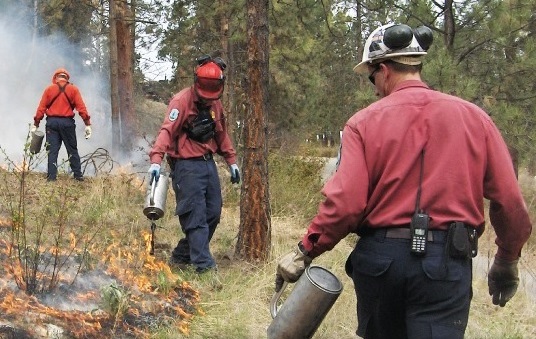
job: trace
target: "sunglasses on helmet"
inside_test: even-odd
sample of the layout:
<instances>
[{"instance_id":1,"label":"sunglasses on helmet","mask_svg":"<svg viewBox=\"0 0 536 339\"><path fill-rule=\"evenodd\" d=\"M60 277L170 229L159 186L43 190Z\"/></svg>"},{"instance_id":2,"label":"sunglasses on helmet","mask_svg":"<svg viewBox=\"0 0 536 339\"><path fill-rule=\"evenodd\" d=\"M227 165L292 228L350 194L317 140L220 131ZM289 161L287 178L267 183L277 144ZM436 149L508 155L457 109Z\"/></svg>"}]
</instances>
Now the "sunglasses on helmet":
<instances>
[{"instance_id":1,"label":"sunglasses on helmet","mask_svg":"<svg viewBox=\"0 0 536 339\"><path fill-rule=\"evenodd\" d=\"M414 29L404 24L399 24L388 27L384 32L379 32L375 41L372 41L369 47L369 52L376 54L384 54L388 51L383 50L381 43L389 50L394 51L404 49L408 51L412 50L417 51L421 50L426 51L428 50L433 41L433 35L431 29L425 26L420 26ZM420 47L411 47L413 36L417 41Z\"/></svg>"},{"instance_id":2,"label":"sunglasses on helmet","mask_svg":"<svg viewBox=\"0 0 536 339\"><path fill-rule=\"evenodd\" d=\"M212 58L210 55L206 54L196 58L197 65L200 66L205 64L209 62L213 62L219 66L223 72L226 68L226 64L222 58L218 57Z\"/></svg>"}]
</instances>

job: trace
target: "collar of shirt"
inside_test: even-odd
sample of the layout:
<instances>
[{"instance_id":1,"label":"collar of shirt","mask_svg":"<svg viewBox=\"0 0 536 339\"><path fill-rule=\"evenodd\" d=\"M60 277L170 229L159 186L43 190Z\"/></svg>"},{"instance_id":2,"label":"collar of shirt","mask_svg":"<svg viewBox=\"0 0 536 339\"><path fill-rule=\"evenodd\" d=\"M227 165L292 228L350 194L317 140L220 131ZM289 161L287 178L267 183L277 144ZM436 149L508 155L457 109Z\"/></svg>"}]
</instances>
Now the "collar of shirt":
<instances>
[{"instance_id":1,"label":"collar of shirt","mask_svg":"<svg viewBox=\"0 0 536 339\"><path fill-rule=\"evenodd\" d=\"M417 80L407 80L399 83L395 86L392 92L394 92L408 88L413 87L418 87L428 89L430 89L428 85L421 81Z\"/></svg>"}]
</instances>

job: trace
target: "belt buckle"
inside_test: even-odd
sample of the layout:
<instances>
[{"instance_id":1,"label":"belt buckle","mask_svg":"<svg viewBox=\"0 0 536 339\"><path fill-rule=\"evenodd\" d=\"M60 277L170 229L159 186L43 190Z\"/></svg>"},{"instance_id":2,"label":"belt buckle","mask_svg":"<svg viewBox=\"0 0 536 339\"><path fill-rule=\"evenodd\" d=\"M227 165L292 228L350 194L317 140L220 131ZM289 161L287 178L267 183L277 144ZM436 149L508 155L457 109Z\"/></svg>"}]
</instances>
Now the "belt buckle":
<instances>
[{"instance_id":1,"label":"belt buckle","mask_svg":"<svg viewBox=\"0 0 536 339\"><path fill-rule=\"evenodd\" d=\"M206 161L207 161L211 159L211 154L209 153L205 154L201 157Z\"/></svg>"}]
</instances>

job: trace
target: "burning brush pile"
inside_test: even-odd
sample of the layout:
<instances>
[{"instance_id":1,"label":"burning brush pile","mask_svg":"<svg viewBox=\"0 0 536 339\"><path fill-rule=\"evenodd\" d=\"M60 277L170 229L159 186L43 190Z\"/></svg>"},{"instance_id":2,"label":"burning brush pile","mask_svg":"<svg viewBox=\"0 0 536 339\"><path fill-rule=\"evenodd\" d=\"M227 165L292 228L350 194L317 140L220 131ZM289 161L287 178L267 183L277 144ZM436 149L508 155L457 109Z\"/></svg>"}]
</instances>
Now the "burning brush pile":
<instances>
[{"instance_id":1,"label":"burning brush pile","mask_svg":"<svg viewBox=\"0 0 536 339\"><path fill-rule=\"evenodd\" d=\"M167 264L156 261L154 256L149 255L149 248L140 254L111 244L104 252L99 254L102 261L91 270L80 269L78 263L80 259L70 253L59 255L53 260L62 265L61 276L57 281L54 289L29 295L26 290L29 279L24 276L23 262L14 258L15 250L11 243L5 240L0 240L0 312L0 338L147 338L150 332L163 326L176 326L182 333L187 334L189 321L194 313L203 312L196 308L198 293L171 271ZM45 270L37 272L39 284L49 284L54 278ZM150 233L143 236L145 242L150 241ZM40 266L48 259L44 256L40 260ZM10 227L4 220L3 227ZM132 248L138 248L137 244L132 244ZM131 263L140 263L137 267Z\"/></svg>"}]
</instances>

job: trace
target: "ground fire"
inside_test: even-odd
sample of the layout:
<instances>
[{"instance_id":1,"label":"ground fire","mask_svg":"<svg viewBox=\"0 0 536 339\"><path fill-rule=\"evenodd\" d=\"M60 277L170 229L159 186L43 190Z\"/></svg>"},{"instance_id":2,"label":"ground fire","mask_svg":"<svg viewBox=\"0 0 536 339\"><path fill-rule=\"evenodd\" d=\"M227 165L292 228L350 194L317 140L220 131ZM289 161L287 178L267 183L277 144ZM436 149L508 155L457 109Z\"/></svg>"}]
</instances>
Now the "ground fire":
<instances>
[{"instance_id":1,"label":"ground fire","mask_svg":"<svg viewBox=\"0 0 536 339\"><path fill-rule=\"evenodd\" d=\"M166 263L158 260L158 256L149 255L151 234L144 231L139 237L139 243L121 247L114 242L105 249L89 248L91 258L98 258L98 263L94 264L91 270L77 271L74 281L60 280L55 290L33 295L25 293L16 282L20 277L20 261L13 258L13 244L5 239L0 240L0 315L0 338L36 338L51 337L74 338L147 338L151 330L163 326L174 326L184 334L188 334L189 322L194 314L203 314L198 305L199 295L188 283L172 272ZM103 298L103 286L121 291L120 297L128 297L121 313L117 308L111 312L103 306L106 302ZM0 219L0 226L7 234L12 226L8 219ZM70 242L77 241L71 237Z\"/></svg>"}]
</instances>

